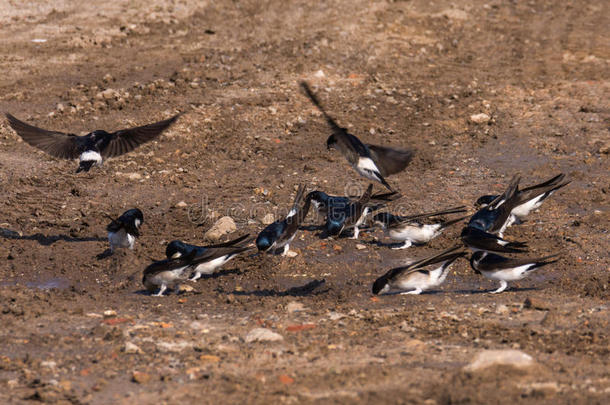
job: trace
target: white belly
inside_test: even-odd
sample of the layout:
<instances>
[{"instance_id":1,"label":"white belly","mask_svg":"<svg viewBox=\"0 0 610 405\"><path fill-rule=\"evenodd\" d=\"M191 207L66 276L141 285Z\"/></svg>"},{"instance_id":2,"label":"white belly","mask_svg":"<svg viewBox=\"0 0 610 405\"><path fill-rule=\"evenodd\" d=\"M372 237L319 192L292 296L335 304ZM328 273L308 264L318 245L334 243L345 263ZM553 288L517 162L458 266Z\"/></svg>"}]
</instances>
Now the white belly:
<instances>
[{"instance_id":1,"label":"white belly","mask_svg":"<svg viewBox=\"0 0 610 405\"><path fill-rule=\"evenodd\" d=\"M94 151L84 151L79 157L79 161L95 161L94 165L100 166L102 163L102 158L100 154L98 152Z\"/></svg>"},{"instance_id":2,"label":"white belly","mask_svg":"<svg viewBox=\"0 0 610 405\"><path fill-rule=\"evenodd\" d=\"M200 264L196 267L194 271L199 274L204 274L209 275L214 273L216 269L220 267L230 260L232 256L227 255L220 257L208 262Z\"/></svg>"},{"instance_id":3,"label":"white belly","mask_svg":"<svg viewBox=\"0 0 610 405\"><path fill-rule=\"evenodd\" d=\"M116 248L126 248L133 249L136 237L126 232L125 229L121 229L117 232L108 232L108 238L112 251Z\"/></svg>"},{"instance_id":4,"label":"white belly","mask_svg":"<svg viewBox=\"0 0 610 405\"><path fill-rule=\"evenodd\" d=\"M519 218L523 218L527 216L531 211L538 208L542 203L542 198L545 194L541 194L541 195L529 201L514 208L511 212L511 214Z\"/></svg>"},{"instance_id":5,"label":"white belly","mask_svg":"<svg viewBox=\"0 0 610 405\"><path fill-rule=\"evenodd\" d=\"M155 286L165 285L171 288L173 286L174 286L184 279L184 270L188 268L188 266L184 266L173 270L163 271L147 279L149 283Z\"/></svg>"},{"instance_id":6,"label":"white belly","mask_svg":"<svg viewBox=\"0 0 610 405\"><path fill-rule=\"evenodd\" d=\"M380 178L379 170L373 161L369 158L363 158L361 157L358 161L354 168L360 175L371 180L379 182Z\"/></svg>"},{"instance_id":7,"label":"white belly","mask_svg":"<svg viewBox=\"0 0 610 405\"><path fill-rule=\"evenodd\" d=\"M426 243L428 242L439 234L440 224L435 224L431 225L425 225L421 226L415 225L406 225L400 228L389 230L388 234L392 239L402 241L410 241L417 244Z\"/></svg>"},{"instance_id":8,"label":"white belly","mask_svg":"<svg viewBox=\"0 0 610 405\"><path fill-rule=\"evenodd\" d=\"M482 271L481 273L486 277L490 279L496 280L500 280L509 281L519 280L523 278L527 275L527 271L535 264L531 263L528 264L509 269L499 270L501 271L488 272Z\"/></svg>"},{"instance_id":9,"label":"white belly","mask_svg":"<svg viewBox=\"0 0 610 405\"><path fill-rule=\"evenodd\" d=\"M409 276L399 280L393 285L394 288L400 290L411 290L418 289L425 290L434 286L435 284L433 278L429 275L420 272L416 272L409 275Z\"/></svg>"}]
</instances>

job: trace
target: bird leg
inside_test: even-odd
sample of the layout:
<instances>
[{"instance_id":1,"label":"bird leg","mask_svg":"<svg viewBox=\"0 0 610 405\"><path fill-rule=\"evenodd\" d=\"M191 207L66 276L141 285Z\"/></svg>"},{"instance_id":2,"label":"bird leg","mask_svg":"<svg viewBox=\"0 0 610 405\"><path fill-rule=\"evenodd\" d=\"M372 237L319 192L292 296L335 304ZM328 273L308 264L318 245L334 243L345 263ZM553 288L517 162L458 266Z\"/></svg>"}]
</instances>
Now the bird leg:
<instances>
[{"instance_id":1,"label":"bird leg","mask_svg":"<svg viewBox=\"0 0 610 405\"><path fill-rule=\"evenodd\" d=\"M282 256L286 256L286 255L289 250L289 244L287 244L283 247L283 251L281 255Z\"/></svg>"},{"instance_id":2,"label":"bird leg","mask_svg":"<svg viewBox=\"0 0 610 405\"><path fill-rule=\"evenodd\" d=\"M399 294L404 295L410 294L415 295L419 295L423 290L419 287L414 290L406 292L402 292Z\"/></svg>"},{"instance_id":3,"label":"bird leg","mask_svg":"<svg viewBox=\"0 0 610 405\"><path fill-rule=\"evenodd\" d=\"M358 227L354 227L354 233L352 237L349 238L351 239L358 239L359 231Z\"/></svg>"},{"instance_id":4,"label":"bird leg","mask_svg":"<svg viewBox=\"0 0 610 405\"><path fill-rule=\"evenodd\" d=\"M165 284L162 284L158 293L153 295L154 296L158 296L156 297L162 296L165 291L166 291L167 287Z\"/></svg>"},{"instance_id":5,"label":"bird leg","mask_svg":"<svg viewBox=\"0 0 610 405\"><path fill-rule=\"evenodd\" d=\"M412 244L413 243L409 240L405 240L402 245L392 247L392 249L402 249L409 248Z\"/></svg>"},{"instance_id":6,"label":"bird leg","mask_svg":"<svg viewBox=\"0 0 610 405\"><path fill-rule=\"evenodd\" d=\"M500 286L498 289L491 292L492 293L494 294L502 292L507 288L508 284L506 281L502 280L500 280Z\"/></svg>"}]
</instances>

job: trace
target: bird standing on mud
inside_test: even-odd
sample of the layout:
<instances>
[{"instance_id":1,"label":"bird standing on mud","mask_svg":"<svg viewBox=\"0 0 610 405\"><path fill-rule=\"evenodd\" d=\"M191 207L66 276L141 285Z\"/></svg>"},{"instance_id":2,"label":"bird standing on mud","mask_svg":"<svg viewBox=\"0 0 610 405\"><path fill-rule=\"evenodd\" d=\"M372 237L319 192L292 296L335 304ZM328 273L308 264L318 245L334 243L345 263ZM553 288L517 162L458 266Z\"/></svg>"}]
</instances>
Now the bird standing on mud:
<instances>
[{"instance_id":1,"label":"bird standing on mud","mask_svg":"<svg viewBox=\"0 0 610 405\"><path fill-rule=\"evenodd\" d=\"M351 239L358 239L359 233L359 228L363 223L372 208L369 203L372 193L373 184L371 183L366 190L358 200L351 202L344 206L337 206L327 212L327 220L325 226L325 230L328 236L340 236L342 232L354 228L354 233Z\"/></svg>"},{"instance_id":2,"label":"bird standing on mud","mask_svg":"<svg viewBox=\"0 0 610 405\"><path fill-rule=\"evenodd\" d=\"M139 228L144 222L142 210L136 208L125 211L119 218L113 220L107 227L109 244L110 244L110 252L113 253L118 248L126 248L133 249L135 241L140 235Z\"/></svg>"},{"instance_id":3,"label":"bird standing on mud","mask_svg":"<svg viewBox=\"0 0 610 405\"><path fill-rule=\"evenodd\" d=\"M398 267L390 270L375 281L372 290L373 294L381 294L390 293L394 291L403 294L419 294L424 291L442 284L448 274L451 264L460 257L464 256L467 253L463 251L461 246L455 246L446 250L428 257L413 262L406 266Z\"/></svg>"},{"instance_id":4,"label":"bird standing on mud","mask_svg":"<svg viewBox=\"0 0 610 405\"><path fill-rule=\"evenodd\" d=\"M328 212L336 209L345 207L356 200L360 199L360 196L353 197L343 196L332 196L318 190L315 190L307 194L306 199L310 200L313 207L317 213L325 217L326 217ZM371 195L370 200L380 202L380 203L392 201L400 197L400 194L396 192L389 192L385 193L379 193Z\"/></svg>"},{"instance_id":5,"label":"bird standing on mud","mask_svg":"<svg viewBox=\"0 0 610 405\"><path fill-rule=\"evenodd\" d=\"M397 240L403 242L398 246L392 248L394 249L402 249L410 247L413 244L424 244L436 237L447 227L464 219L467 217L462 217L446 221L432 218L442 215L465 212L464 206L460 206L444 210L414 215L406 216L400 216L391 214L387 212L378 213L373 218L373 222L383 228L391 239Z\"/></svg>"},{"instance_id":6,"label":"bird standing on mud","mask_svg":"<svg viewBox=\"0 0 610 405\"><path fill-rule=\"evenodd\" d=\"M517 188L515 192L515 196L511 204L510 215L506 223L505 228L513 224L519 224L525 221L525 217L533 210L539 208L546 199L551 196L554 192L567 185L571 182L570 180L564 181L566 175L560 172L560 174L542 183L530 186L520 190ZM498 200L499 195L485 195L476 200L476 206L486 207Z\"/></svg>"},{"instance_id":7,"label":"bird standing on mud","mask_svg":"<svg viewBox=\"0 0 610 405\"><path fill-rule=\"evenodd\" d=\"M496 254L481 251L477 251L471 256L470 263L472 268L476 273L481 274L487 278L500 281L500 287L491 293L499 293L505 290L508 285L508 281L514 281L519 280L525 277L534 270L543 266L556 262L558 260L549 260L558 256L558 254L537 258L533 258L517 259L504 257Z\"/></svg>"},{"instance_id":8,"label":"bird standing on mud","mask_svg":"<svg viewBox=\"0 0 610 405\"><path fill-rule=\"evenodd\" d=\"M240 253L250 249L247 245L252 239L248 240L248 233L236 239L223 243L205 246L199 246L188 244L178 240L175 240L169 243L166 248L166 255L168 259L176 259L188 255L195 250L196 258L199 264L193 268L190 281L194 281L200 278L203 274L208 275L212 274L219 268Z\"/></svg>"},{"instance_id":9,"label":"bird standing on mud","mask_svg":"<svg viewBox=\"0 0 610 405\"><path fill-rule=\"evenodd\" d=\"M101 166L104 158L120 156L133 150L139 146L154 139L173 124L179 116L179 114L165 120L142 126L120 130L110 133L103 130L96 130L83 136L60 132L47 130L33 126L21 121L7 112L6 116L11 127L25 142L55 157L65 159L79 159L79 165L75 173L83 171L87 172L94 166Z\"/></svg>"},{"instance_id":10,"label":"bird standing on mud","mask_svg":"<svg viewBox=\"0 0 610 405\"><path fill-rule=\"evenodd\" d=\"M368 179L378 182L382 184L391 191L395 190L386 182L385 177L398 173L405 169L412 159L414 152L411 150L405 150L362 143L357 137L349 133L346 128L340 127L333 118L326 113L317 97L312 91L307 83L302 82L301 85L305 92L312 102L323 114L332 129L333 134L329 136L326 143L328 149L334 148L339 150L345 157L351 166L362 176Z\"/></svg>"},{"instance_id":11,"label":"bird standing on mud","mask_svg":"<svg viewBox=\"0 0 610 405\"><path fill-rule=\"evenodd\" d=\"M311 200L307 199L302 209L299 205L303 199L305 189L305 185L299 185L292 208L284 219L276 221L264 228L259 234L256 240L256 245L259 251L272 253L282 251L282 256L286 255L289 250L289 245L295 236L299 226L306 216L309 210Z\"/></svg>"}]
</instances>

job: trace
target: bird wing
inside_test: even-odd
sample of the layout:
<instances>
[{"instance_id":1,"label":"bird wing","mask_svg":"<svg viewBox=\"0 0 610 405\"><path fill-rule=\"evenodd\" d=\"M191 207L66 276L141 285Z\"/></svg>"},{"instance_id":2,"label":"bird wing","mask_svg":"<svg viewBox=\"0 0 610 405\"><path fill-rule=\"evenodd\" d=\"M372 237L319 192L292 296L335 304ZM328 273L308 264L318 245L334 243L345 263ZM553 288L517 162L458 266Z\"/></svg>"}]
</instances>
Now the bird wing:
<instances>
[{"instance_id":1,"label":"bird wing","mask_svg":"<svg viewBox=\"0 0 610 405\"><path fill-rule=\"evenodd\" d=\"M147 125L117 131L111 134L110 140L106 142L103 138L99 141L103 143L98 146L103 157L115 157L130 152L140 145L152 140L158 136L176 121L180 114L178 114L168 119Z\"/></svg>"},{"instance_id":2,"label":"bird wing","mask_svg":"<svg viewBox=\"0 0 610 405\"><path fill-rule=\"evenodd\" d=\"M525 189L519 190L522 192L533 190L540 188L544 188L548 186L553 186L558 185L565 177L565 173L561 173L556 176L544 182L524 188Z\"/></svg>"},{"instance_id":3,"label":"bird wing","mask_svg":"<svg viewBox=\"0 0 610 405\"><path fill-rule=\"evenodd\" d=\"M80 137L75 135L56 131L51 131L33 126L19 120L7 112L6 116L11 127L25 142L55 157L65 159L74 159L78 157L80 153Z\"/></svg>"},{"instance_id":4,"label":"bird wing","mask_svg":"<svg viewBox=\"0 0 610 405\"><path fill-rule=\"evenodd\" d=\"M251 249L250 247L242 246L226 246L228 247L208 248L202 251L197 255L193 257L189 264L195 266L202 263L211 261L218 258L228 255L236 254Z\"/></svg>"},{"instance_id":5,"label":"bird wing","mask_svg":"<svg viewBox=\"0 0 610 405\"><path fill-rule=\"evenodd\" d=\"M498 252L513 253L521 253L528 250L527 243L521 242L509 242L497 236L473 227L468 226L463 229L461 238L465 245L469 247L481 250ZM503 245L501 243L503 242L507 242Z\"/></svg>"},{"instance_id":6,"label":"bird wing","mask_svg":"<svg viewBox=\"0 0 610 405\"><path fill-rule=\"evenodd\" d=\"M519 259L515 258L509 258L495 254L489 253L481 260L480 260L477 266L477 270L482 271L497 271L514 268L530 264L535 265L539 267L545 264L550 264L546 260L554 258L560 255L555 254L537 258L523 258Z\"/></svg>"},{"instance_id":7,"label":"bird wing","mask_svg":"<svg viewBox=\"0 0 610 405\"><path fill-rule=\"evenodd\" d=\"M413 150L406 150L369 144L367 144L371 157L383 177L386 177L399 172L405 169L413 158L414 152Z\"/></svg>"},{"instance_id":8,"label":"bird wing","mask_svg":"<svg viewBox=\"0 0 610 405\"><path fill-rule=\"evenodd\" d=\"M552 192L567 185L571 182L570 180L563 182L562 181L565 176L561 174L541 184L528 187L518 192L517 201L517 205L524 203L533 199L541 195ZM543 198L548 197L548 195L544 197Z\"/></svg>"},{"instance_id":9,"label":"bird wing","mask_svg":"<svg viewBox=\"0 0 610 405\"><path fill-rule=\"evenodd\" d=\"M148 276L152 276L161 272L166 271L177 269L181 267L189 266L194 258L195 258L197 253L194 248L188 255L182 256L178 258L170 258L152 262L144 271L144 277Z\"/></svg>"},{"instance_id":10,"label":"bird wing","mask_svg":"<svg viewBox=\"0 0 610 405\"><path fill-rule=\"evenodd\" d=\"M368 148L355 136L349 133L346 128L341 127L337 123L325 110L317 97L306 82L301 82L301 86L314 105L321 111L330 127L337 142L337 147L344 155L350 164L356 165L360 156L370 156Z\"/></svg>"},{"instance_id":11,"label":"bird wing","mask_svg":"<svg viewBox=\"0 0 610 405\"><path fill-rule=\"evenodd\" d=\"M450 248L427 257L415 261L405 266L394 268L389 271L383 276L390 280L400 275L405 275L420 271L426 266L450 260L454 260L458 257L465 255L465 253L460 245L457 245Z\"/></svg>"},{"instance_id":12,"label":"bird wing","mask_svg":"<svg viewBox=\"0 0 610 405\"><path fill-rule=\"evenodd\" d=\"M204 248L214 248L229 247L241 244L241 242L247 243L251 242L251 238L250 240L245 240L249 238L249 234L246 234L233 240L217 244L204 246L206 247Z\"/></svg>"},{"instance_id":13,"label":"bird wing","mask_svg":"<svg viewBox=\"0 0 610 405\"><path fill-rule=\"evenodd\" d=\"M404 222L422 218L427 218L437 216L450 214L457 213L466 212L465 206L458 206L456 207L438 211L424 213L406 216L404 217L399 217L403 223Z\"/></svg>"}]
</instances>

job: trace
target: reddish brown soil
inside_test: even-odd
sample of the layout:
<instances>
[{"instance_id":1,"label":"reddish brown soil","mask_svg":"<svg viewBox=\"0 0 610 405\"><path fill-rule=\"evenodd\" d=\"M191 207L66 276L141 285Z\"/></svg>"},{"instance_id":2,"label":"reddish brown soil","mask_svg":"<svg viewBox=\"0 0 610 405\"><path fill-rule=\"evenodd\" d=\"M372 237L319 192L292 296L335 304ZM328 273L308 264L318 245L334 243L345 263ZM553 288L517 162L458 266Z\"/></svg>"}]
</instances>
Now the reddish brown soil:
<instances>
[{"instance_id":1,"label":"reddish brown soil","mask_svg":"<svg viewBox=\"0 0 610 405\"><path fill-rule=\"evenodd\" d=\"M0 10L0 109L41 127L82 133L97 128L112 130L184 113L177 124L156 141L88 173L75 175L76 162L55 160L24 143L0 119L0 403L34 401L66 403L288 402L497 403L608 403L610 397L609 336L609 237L610 13L605 1L436 1L252 1L138 0L90 6L91 2L33 1L5 3ZM416 158L406 171L389 179L405 196L393 208L413 213L473 202L481 194L500 191L517 171L528 185L564 171L573 183L550 198L524 225L511 227L506 237L529 242L533 256L561 252L561 259L498 295L485 294L497 285L473 273L466 261L459 261L440 291L414 296L371 296L373 279L408 258L420 257L455 244L459 225L427 245L397 252L374 243L384 235L364 231L361 250L353 240L320 241L315 232L301 231L291 247L299 254L293 258L243 256L229 263L220 274L192 284L195 291L159 298L144 294L140 274L152 258L162 258L166 241L179 238L199 245L214 216L229 214L239 220L236 235L261 231L264 214L288 208L298 182L336 194L366 187L341 156L324 148L330 128L298 88L299 80L309 80L337 121L367 142L418 149ZM135 250L104 258L106 219L134 206L143 209L146 223ZM522 350L535 358L536 366L525 370L497 367L474 373L462 368L485 348ZM245 343L247 332L262 325L284 336L279 343ZM474 124L469 117L482 112L492 117L487 124ZM304 311L287 312L292 300L304 305ZM138 345L141 353L125 353L126 343ZM113 88L110 100L97 94Z\"/></svg>"}]
</instances>

